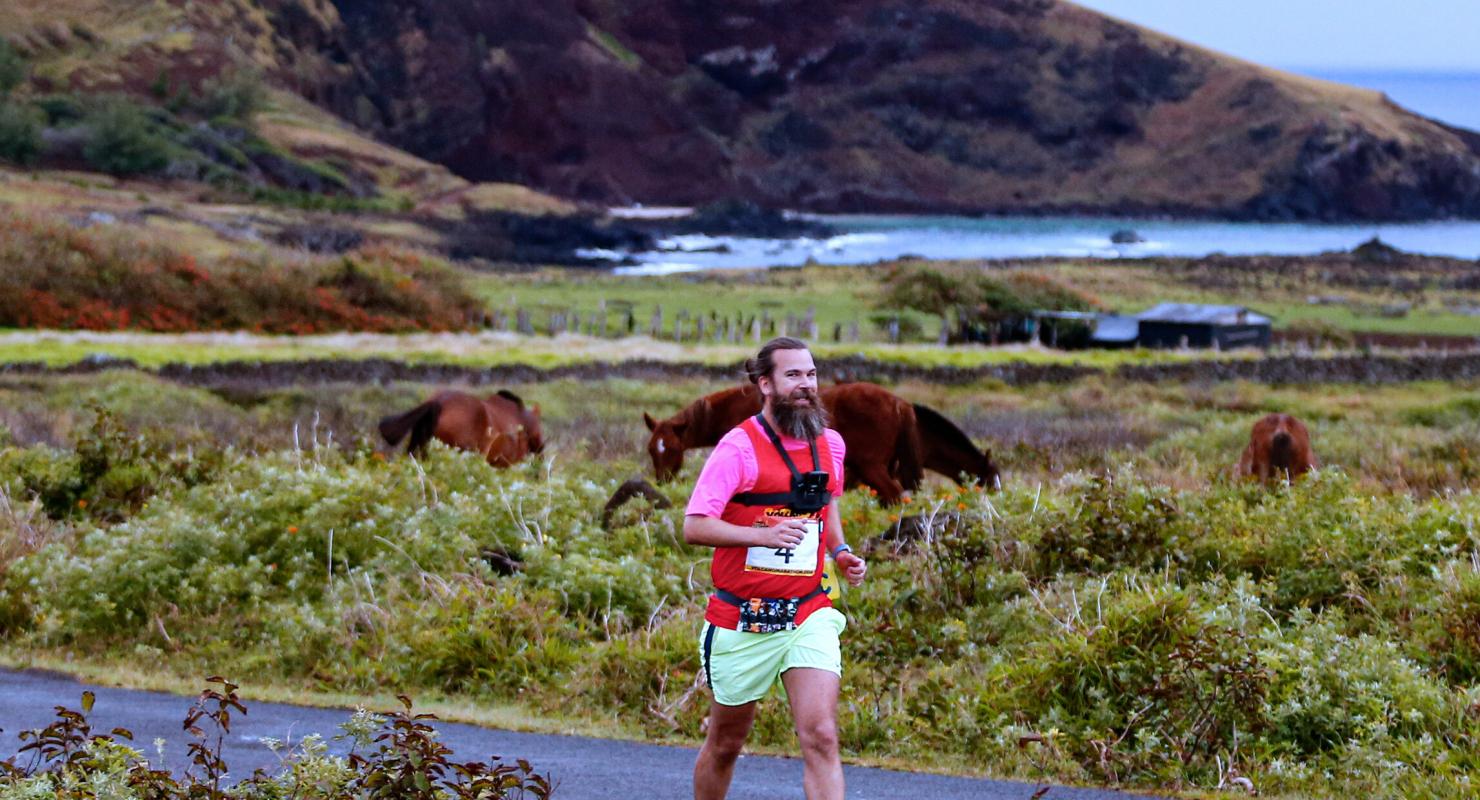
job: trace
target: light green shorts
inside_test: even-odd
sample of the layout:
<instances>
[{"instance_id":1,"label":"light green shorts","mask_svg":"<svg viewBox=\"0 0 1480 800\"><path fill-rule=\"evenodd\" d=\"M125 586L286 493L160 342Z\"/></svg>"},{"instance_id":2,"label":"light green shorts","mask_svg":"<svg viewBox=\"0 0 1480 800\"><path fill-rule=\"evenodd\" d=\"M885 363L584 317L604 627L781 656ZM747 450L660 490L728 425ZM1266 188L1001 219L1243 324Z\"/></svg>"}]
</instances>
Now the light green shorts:
<instances>
[{"instance_id":1,"label":"light green shorts","mask_svg":"<svg viewBox=\"0 0 1480 800\"><path fill-rule=\"evenodd\" d=\"M812 612L796 630L767 633L751 633L717 628L708 622L704 622L699 641L700 655L715 702L728 706L736 706L763 699L782 672L795 668L811 668L824 670L842 676L840 635L847 625L844 615L834 608L828 607Z\"/></svg>"}]
</instances>

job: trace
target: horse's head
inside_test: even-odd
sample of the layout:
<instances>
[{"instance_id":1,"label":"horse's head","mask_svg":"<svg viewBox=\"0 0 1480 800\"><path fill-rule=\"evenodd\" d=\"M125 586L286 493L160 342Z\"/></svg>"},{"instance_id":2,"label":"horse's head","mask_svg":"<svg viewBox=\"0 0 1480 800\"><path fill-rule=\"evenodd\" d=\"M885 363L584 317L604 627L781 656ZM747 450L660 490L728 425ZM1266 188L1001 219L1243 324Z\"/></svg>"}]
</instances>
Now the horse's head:
<instances>
[{"instance_id":1,"label":"horse's head","mask_svg":"<svg viewBox=\"0 0 1480 800\"><path fill-rule=\"evenodd\" d=\"M531 454L538 454L542 452L545 445L542 432L540 407L537 403L522 412L522 423L527 437L528 449Z\"/></svg>"},{"instance_id":2,"label":"horse's head","mask_svg":"<svg viewBox=\"0 0 1480 800\"><path fill-rule=\"evenodd\" d=\"M982 449L981 457L976 476L981 485L991 491L1001 490L1002 484L1000 471L992 459L990 449Z\"/></svg>"},{"instance_id":3,"label":"horse's head","mask_svg":"<svg viewBox=\"0 0 1480 800\"><path fill-rule=\"evenodd\" d=\"M526 406L521 397L508 390L499 390L494 395L490 395L485 402L485 408L489 409L491 414L499 414L512 415L512 419L505 415L499 425L509 425L517 420L518 431L523 440L527 454L537 454L542 452L544 445L541 422L541 414L539 405ZM512 409L505 405L502 412L496 411L498 399L513 405ZM522 458L524 454L519 454L514 459Z\"/></svg>"},{"instance_id":4,"label":"horse's head","mask_svg":"<svg viewBox=\"0 0 1480 800\"><path fill-rule=\"evenodd\" d=\"M653 462L656 478L660 483L672 480L682 468L684 452L683 435L688 425L687 421L676 422L672 420L656 420L644 412L643 418L651 433L647 448Z\"/></svg>"}]
</instances>

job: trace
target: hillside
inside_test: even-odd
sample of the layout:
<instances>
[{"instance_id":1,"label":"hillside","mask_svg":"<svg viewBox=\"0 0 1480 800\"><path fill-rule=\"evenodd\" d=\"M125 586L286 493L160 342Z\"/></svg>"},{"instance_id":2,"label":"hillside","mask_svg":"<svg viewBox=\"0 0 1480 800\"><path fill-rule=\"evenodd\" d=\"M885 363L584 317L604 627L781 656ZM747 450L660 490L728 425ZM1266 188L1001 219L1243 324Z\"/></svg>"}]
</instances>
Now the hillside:
<instances>
[{"instance_id":1,"label":"hillside","mask_svg":"<svg viewBox=\"0 0 1480 800\"><path fill-rule=\"evenodd\" d=\"M746 0L714 13L677 0L554 0L536 5L505 0L226 0L217 3L78 0L21 0L0 12L0 29L39 64L33 81L39 88L148 93L154 87L206 82L226 67L250 66L276 87L376 138L471 181L509 182L584 201L700 204L730 197L817 211L886 211L1160 213L1267 219L1407 219L1480 215L1480 137L1406 112L1376 93L1284 74L1204 50L1058 0L929 1L905 4L878 0ZM329 152L421 202L457 179L371 154L369 138L323 121L263 129L294 152Z\"/></svg>"}]
</instances>

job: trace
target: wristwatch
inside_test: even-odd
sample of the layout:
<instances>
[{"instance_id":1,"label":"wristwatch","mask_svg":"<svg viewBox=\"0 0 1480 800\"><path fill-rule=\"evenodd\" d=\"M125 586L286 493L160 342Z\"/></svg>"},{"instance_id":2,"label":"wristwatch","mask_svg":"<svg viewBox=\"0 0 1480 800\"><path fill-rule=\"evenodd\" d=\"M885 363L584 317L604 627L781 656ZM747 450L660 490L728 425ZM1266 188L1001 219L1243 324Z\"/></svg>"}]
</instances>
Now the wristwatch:
<instances>
[{"instance_id":1,"label":"wristwatch","mask_svg":"<svg viewBox=\"0 0 1480 800\"><path fill-rule=\"evenodd\" d=\"M839 545L831 551L831 558L836 559L839 554L843 552L852 552L852 548L846 543L844 543Z\"/></svg>"}]
</instances>

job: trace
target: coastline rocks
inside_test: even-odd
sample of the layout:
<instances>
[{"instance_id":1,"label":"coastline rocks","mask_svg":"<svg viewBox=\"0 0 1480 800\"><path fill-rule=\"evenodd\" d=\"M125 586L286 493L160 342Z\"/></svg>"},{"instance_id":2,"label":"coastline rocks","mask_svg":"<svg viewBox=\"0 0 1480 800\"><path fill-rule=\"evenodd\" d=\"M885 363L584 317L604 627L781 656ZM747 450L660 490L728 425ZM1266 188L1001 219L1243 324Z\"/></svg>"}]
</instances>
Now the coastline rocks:
<instances>
[{"instance_id":1,"label":"coastline rocks","mask_svg":"<svg viewBox=\"0 0 1480 800\"><path fill-rule=\"evenodd\" d=\"M519 263L577 266L611 266L607 260L582 258L576 254L578 250L603 250L625 252L651 250L656 246L653 234L627 224L589 215L527 215L509 212L479 212L470 214L464 220L441 220L431 224L440 230L449 256L455 259L478 259Z\"/></svg>"},{"instance_id":2,"label":"coastline rocks","mask_svg":"<svg viewBox=\"0 0 1480 800\"><path fill-rule=\"evenodd\" d=\"M1389 264L1401 261L1404 255L1403 251L1384 242L1375 234L1371 239L1355 247L1350 253L1359 260L1370 263L1376 263Z\"/></svg>"},{"instance_id":3,"label":"coastline rocks","mask_svg":"<svg viewBox=\"0 0 1480 800\"><path fill-rule=\"evenodd\" d=\"M777 239L807 236L822 237L833 235L832 230L826 225L808 220L790 217L777 210L763 207L756 203L740 199L728 199L701 207L689 215L659 224L663 229L671 233L739 236Z\"/></svg>"}]
</instances>

